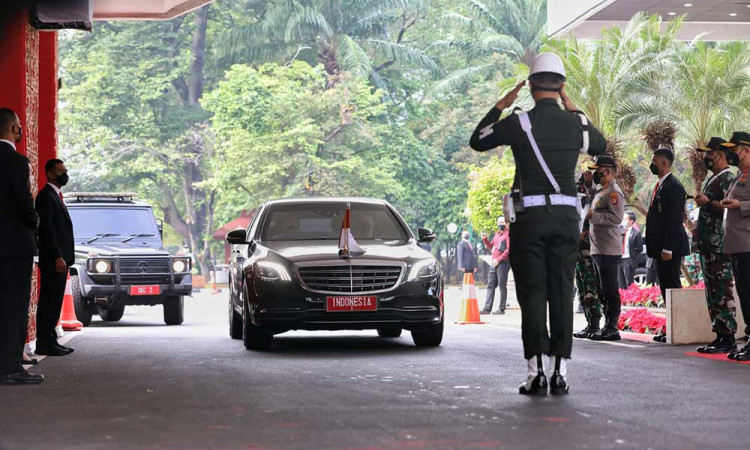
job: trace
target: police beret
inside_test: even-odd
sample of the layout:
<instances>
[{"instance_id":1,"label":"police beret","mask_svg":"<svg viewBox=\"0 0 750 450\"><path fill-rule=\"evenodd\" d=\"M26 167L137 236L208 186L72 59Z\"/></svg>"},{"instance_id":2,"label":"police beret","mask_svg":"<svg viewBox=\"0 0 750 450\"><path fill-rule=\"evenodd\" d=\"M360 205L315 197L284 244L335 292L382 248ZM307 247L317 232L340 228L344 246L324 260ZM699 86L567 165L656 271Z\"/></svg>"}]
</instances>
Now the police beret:
<instances>
[{"instance_id":1,"label":"police beret","mask_svg":"<svg viewBox=\"0 0 750 450\"><path fill-rule=\"evenodd\" d=\"M696 150L700 152L708 152L722 149L721 145L727 142L725 139L718 137L711 137L708 143L702 146L697 147Z\"/></svg>"},{"instance_id":2,"label":"police beret","mask_svg":"<svg viewBox=\"0 0 750 450\"><path fill-rule=\"evenodd\" d=\"M615 160L612 156L607 155L598 156L594 164L594 165L587 167L591 170L595 170L599 168L612 168L616 169L617 166Z\"/></svg>"},{"instance_id":3,"label":"police beret","mask_svg":"<svg viewBox=\"0 0 750 450\"><path fill-rule=\"evenodd\" d=\"M734 147L738 145L743 145L750 146L750 133L737 131L733 133L731 138L729 142L721 144L724 147L730 148Z\"/></svg>"}]
</instances>

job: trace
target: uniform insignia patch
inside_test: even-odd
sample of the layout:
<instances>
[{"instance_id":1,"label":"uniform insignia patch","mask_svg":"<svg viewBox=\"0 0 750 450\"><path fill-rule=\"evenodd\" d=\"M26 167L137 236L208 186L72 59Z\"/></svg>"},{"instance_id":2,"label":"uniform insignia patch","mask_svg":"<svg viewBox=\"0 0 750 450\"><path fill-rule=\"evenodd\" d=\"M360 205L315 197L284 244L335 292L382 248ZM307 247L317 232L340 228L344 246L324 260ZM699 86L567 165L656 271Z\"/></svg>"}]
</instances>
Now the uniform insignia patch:
<instances>
[{"instance_id":1,"label":"uniform insignia patch","mask_svg":"<svg viewBox=\"0 0 750 450\"><path fill-rule=\"evenodd\" d=\"M614 192L610 194L610 203L613 205L617 205L619 201L619 198L618 193Z\"/></svg>"},{"instance_id":2,"label":"uniform insignia patch","mask_svg":"<svg viewBox=\"0 0 750 450\"><path fill-rule=\"evenodd\" d=\"M492 134L494 130L493 129L494 123L480 130L479 139L483 139Z\"/></svg>"}]
</instances>

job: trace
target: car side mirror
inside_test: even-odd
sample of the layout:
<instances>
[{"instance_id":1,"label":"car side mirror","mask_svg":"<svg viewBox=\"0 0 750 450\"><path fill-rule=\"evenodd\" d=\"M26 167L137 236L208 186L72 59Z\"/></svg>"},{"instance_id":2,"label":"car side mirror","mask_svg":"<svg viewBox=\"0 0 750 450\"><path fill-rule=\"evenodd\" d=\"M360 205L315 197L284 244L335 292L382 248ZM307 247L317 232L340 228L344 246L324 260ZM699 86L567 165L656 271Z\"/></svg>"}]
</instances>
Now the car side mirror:
<instances>
[{"instance_id":1,"label":"car side mirror","mask_svg":"<svg viewBox=\"0 0 750 450\"><path fill-rule=\"evenodd\" d=\"M238 229L231 231L226 235L225 239L227 243L234 245L242 245L247 244L246 240L247 236L247 233L245 229Z\"/></svg>"},{"instance_id":2,"label":"car side mirror","mask_svg":"<svg viewBox=\"0 0 750 450\"><path fill-rule=\"evenodd\" d=\"M418 232L418 242L423 243L430 243L436 241L436 235L431 229L419 227L417 230Z\"/></svg>"}]
</instances>

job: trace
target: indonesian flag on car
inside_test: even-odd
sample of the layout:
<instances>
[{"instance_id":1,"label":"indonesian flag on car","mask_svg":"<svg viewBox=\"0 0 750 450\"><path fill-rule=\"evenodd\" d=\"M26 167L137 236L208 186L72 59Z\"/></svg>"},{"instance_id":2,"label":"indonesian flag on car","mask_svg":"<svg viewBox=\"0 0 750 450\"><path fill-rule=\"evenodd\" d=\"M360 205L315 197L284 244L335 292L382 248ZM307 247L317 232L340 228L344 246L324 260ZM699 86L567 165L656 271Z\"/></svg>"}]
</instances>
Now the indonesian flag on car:
<instances>
[{"instance_id":1,"label":"indonesian flag on car","mask_svg":"<svg viewBox=\"0 0 750 450\"><path fill-rule=\"evenodd\" d=\"M339 257L346 259L353 257L360 256L365 253L365 250L360 247L354 238L351 231L351 213L350 204L347 204L339 239Z\"/></svg>"}]
</instances>

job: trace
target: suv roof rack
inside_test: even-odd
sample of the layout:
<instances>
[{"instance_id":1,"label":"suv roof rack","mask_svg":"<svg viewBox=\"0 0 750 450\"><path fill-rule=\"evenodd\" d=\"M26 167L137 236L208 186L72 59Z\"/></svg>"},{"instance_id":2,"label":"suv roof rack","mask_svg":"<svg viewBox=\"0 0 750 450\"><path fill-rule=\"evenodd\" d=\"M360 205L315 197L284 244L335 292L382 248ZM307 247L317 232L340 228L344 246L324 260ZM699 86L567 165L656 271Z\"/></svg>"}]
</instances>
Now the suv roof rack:
<instances>
[{"instance_id":1,"label":"suv roof rack","mask_svg":"<svg viewBox=\"0 0 750 450\"><path fill-rule=\"evenodd\" d=\"M74 192L70 193L65 193L64 198L74 199L79 202L90 201L114 201L120 203L126 203L124 202L133 203L133 198L137 195L134 193L114 193L92 192Z\"/></svg>"}]
</instances>

